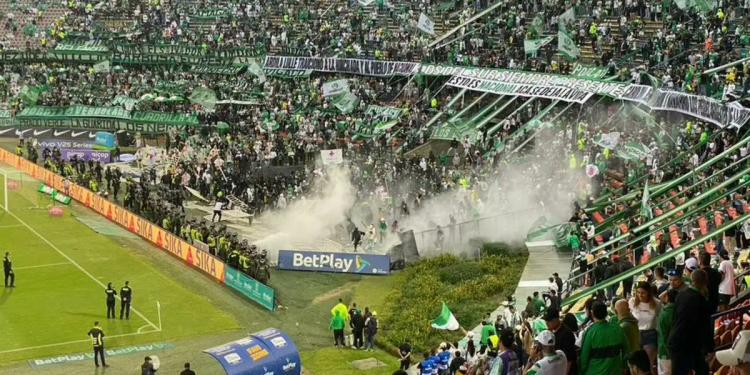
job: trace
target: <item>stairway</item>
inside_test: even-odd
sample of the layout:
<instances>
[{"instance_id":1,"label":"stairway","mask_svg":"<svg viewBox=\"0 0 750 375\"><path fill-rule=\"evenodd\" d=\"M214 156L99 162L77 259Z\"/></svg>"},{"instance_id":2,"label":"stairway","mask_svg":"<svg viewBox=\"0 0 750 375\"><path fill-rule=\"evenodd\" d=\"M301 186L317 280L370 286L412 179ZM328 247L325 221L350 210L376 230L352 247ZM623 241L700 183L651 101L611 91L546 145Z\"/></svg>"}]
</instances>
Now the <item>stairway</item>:
<instances>
[{"instance_id":1,"label":"stairway","mask_svg":"<svg viewBox=\"0 0 750 375\"><path fill-rule=\"evenodd\" d=\"M614 36L614 43L604 44L600 49L602 51L614 51L615 43L620 43L620 30L619 19L615 17L606 18L598 25L606 25L608 34ZM588 35L579 46L581 51L580 62L593 65L600 59L601 55L596 53L592 48ZM657 31L663 28L663 23L659 21L644 20L643 23L643 36L637 39L639 46L644 44L657 33ZM638 55L632 62L636 64L642 64L648 62ZM621 56L614 56L617 61Z\"/></svg>"}]
</instances>

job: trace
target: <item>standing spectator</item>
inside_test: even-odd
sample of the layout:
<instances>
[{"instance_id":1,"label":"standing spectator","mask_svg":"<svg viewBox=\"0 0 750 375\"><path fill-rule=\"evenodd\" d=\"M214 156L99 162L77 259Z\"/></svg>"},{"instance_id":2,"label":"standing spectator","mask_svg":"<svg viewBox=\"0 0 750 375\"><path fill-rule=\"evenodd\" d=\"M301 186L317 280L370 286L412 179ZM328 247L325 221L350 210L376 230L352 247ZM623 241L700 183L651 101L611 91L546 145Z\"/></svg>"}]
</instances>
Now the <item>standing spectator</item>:
<instances>
[{"instance_id":1,"label":"standing spectator","mask_svg":"<svg viewBox=\"0 0 750 375\"><path fill-rule=\"evenodd\" d=\"M191 366L189 362L186 362L184 365L184 370L180 372L180 375L196 375L196 374L192 369L191 371Z\"/></svg>"},{"instance_id":2,"label":"standing spectator","mask_svg":"<svg viewBox=\"0 0 750 375\"><path fill-rule=\"evenodd\" d=\"M640 334L638 328L638 322L632 314L627 301L622 298L615 303L615 310L618 320L619 325L627 339L628 348L626 354L630 354L640 349Z\"/></svg>"},{"instance_id":3,"label":"standing spectator","mask_svg":"<svg viewBox=\"0 0 750 375\"><path fill-rule=\"evenodd\" d=\"M654 269L654 279L653 284L656 291L656 295L660 295L664 292L669 288L669 281L665 277L665 271L663 267L659 266Z\"/></svg>"},{"instance_id":4,"label":"standing spectator","mask_svg":"<svg viewBox=\"0 0 750 375\"><path fill-rule=\"evenodd\" d=\"M543 318L549 331L555 334L555 349L562 351L567 359L566 374L571 375L578 373L576 365L577 351L575 343L575 336L572 330L561 322L559 310L552 307L548 309Z\"/></svg>"},{"instance_id":5,"label":"standing spectator","mask_svg":"<svg viewBox=\"0 0 750 375\"><path fill-rule=\"evenodd\" d=\"M373 351L374 343L374 338L377 333L378 328L377 313L376 311L373 311L371 315L366 319L365 324L366 335L365 350Z\"/></svg>"},{"instance_id":6,"label":"standing spectator","mask_svg":"<svg viewBox=\"0 0 750 375\"><path fill-rule=\"evenodd\" d=\"M356 349L360 349L364 348L363 333L365 325L365 320L362 315L361 311L355 308L351 316L350 327L351 325L353 336L353 345Z\"/></svg>"},{"instance_id":7,"label":"standing spectator","mask_svg":"<svg viewBox=\"0 0 750 375\"><path fill-rule=\"evenodd\" d=\"M334 310L334 315L331 320L330 324L330 328L334 334L335 347L339 347L340 344L343 348L345 346L344 339L344 331L345 323L344 319L341 315L340 311Z\"/></svg>"},{"instance_id":8,"label":"standing spectator","mask_svg":"<svg viewBox=\"0 0 750 375\"><path fill-rule=\"evenodd\" d=\"M695 375L708 375L708 367L704 356L713 349L713 341L709 305L707 298L707 277L705 271L697 270L691 274L692 287L678 293L675 301L674 312L674 323L668 341L669 350L672 361L672 375L688 375L691 369L695 371Z\"/></svg>"},{"instance_id":9,"label":"standing spectator","mask_svg":"<svg viewBox=\"0 0 750 375\"><path fill-rule=\"evenodd\" d=\"M95 366L99 368L99 359L101 359L102 365L104 367L110 367L106 364L104 354L104 345L103 341L104 333L100 326L98 321L94 321L94 327L89 330L88 335L92 340L93 347L94 353Z\"/></svg>"},{"instance_id":10,"label":"standing spectator","mask_svg":"<svg viewBox=\"0 0 750 375\"><path fill-rule=\"evenodd\" d=\"M706 273L707 277L707 284L709 308L709 313L712 314L717 311L719 303L719 287L722 280L722 276L720 272L712 267L711 266L711 256L706 252L701 252L699 257L700 261L700 269Z\"/></svg>"},{"instance_id":11,"label":"standing spectator","mask_svg":"<svg viewBox=\"0 0 750 375\"><path fill-rule=\"evenodd\" d=\"M623 370L623 366L628 347L628 342L622 331L617 325L611 324L606 320L607 316L607 307L601 302L593 302L591 309L594 322L585 332L582 343L580 361L581 375L604 375L621 374Z\"/></svg>"},{"instance_id":12,"label":"standing spectator","mask_svg":"<svg viewBox=\"0 0 750 375\"><path fill-rule=\"evenodd\" d=\"M678 269L673 269L668 272L670 287L670 289L675 289L679 292L684 291L688 289L688 285L684 281L681 271L677 270Z\"/></svg>"},{"instance_id":13,"label":"standing spectator","mask_svg":"<svg viewBox=\"0 0 750 375\"><path fill-rule=\"evenodd\" d=\"M668 346L668 339L673 326L674 314L674 302L678 293L676 289L671 289L661 294L662 303L664 304L658 318L658 349L657 372L659 374L671 374L671 359Z\"/></svg>"},{"instance_id":14,"label":"standing spectator","mask_svg":"<svg viewBox=\"0 0 750 375\"><path fill-rule=\"evenodd\" d=\"M10 258L10 253L6 252L3 260L4 278L4 287L15 287L14 283L15 279L15 275L12 268L12 262Z\"/></svg>"},{"instance_id":15,"label":"standing spectator","mask_svg":"<svg viewBox=\"0 0 750 375\"><path fill-rule=\"evenodd\" d=\"M399 348L400 362L400 370L406 370L410 367L411 361L411 354L412 350L411 346L408 342L404 342Z\"/></svg>"},{"instance_id":16,"label":"standing spectator","mask_svg":"<svg viewBox=\"0 0 750 375\"><path fill-rule=\"evenodd\" d=\"M562 296L563 288L563 280L560 278L558 273L556 272L554 273L553 274L554 282L555 282L557 286L558 294Z\"/></svg>"},{"instance_id":17,"label":"standing spectator","mask_svg":"<svg viewBox=\"0 0 750 375\"><path fill-rule=\"evenodd\" d=\"M539 374L550 375L565 375L568 369L567 360L564 353L560 350L555 350L555 335L551 332L547 330L541 332L536 336L534 345L535 351L530 359L535 361L526 372L527 375L535 375Z\"/></svg>"},{"instance_id":18,"label":"standing spectator","mask_svg":"<svg viewBox=\"0 0 750 375\"><path fill-rule=\"evenodd\" d=\"M728 308L731 298L736 294L735 275L735 271L732 262L729 258L729 253L725 251L720 251L719 255L722 260L719 266L719 271L722 275L722 279L719 285L719 295L718 299L719 307L718 306L719 311L724 311Z\"/></svg>"},{"instance_id":19,"label":"standing spectator","mask_svg":"<svg viewBox=\"0 0 750 375\"><path fill-rule=\"evenodd\" d=\"M520 370L521 366L518 355L514 349L514 337L512 329L507 329L500 333L499 341L498 360L499 363L498 374L507 375L520 375Z\"/></svg>"},{"instance_id":20,"label":"standing spectator","mask_svg":"<svg viewBox=\"0 0 750 375\"><path fill-rule=\"evenodd\" d=\"M497 335L494 327L489 321L485 320L482 327L481 331L480 342L480 354L484 354L485 350L487 349L490 336Z\"/></svg>"},{"instance_id":21,"label":"standing spectator","mask_svg":"<svg viewBox=\"0 0 750 375\"><path fill-rule=\"evenodd\" d=\"M642 349L647 353L652 367L656 366L658 336L657 331L657 318L661 308L661 304L653 295L653 286L647 282L640 282L636 288L636 295L629 300L629 305L631 312L638 322L638 328L640 335L640 341Z\"/></svg>"},{"instance_id":22,"label":"standing spectator","mask_svg":"<svg viewBox=\"0 0 750 375\"><path fill-rule=\"evenodd\" d=\"M144 359L144 363L141 366L141 375L155 375L156 371L150 357L146 356Z\"/></svg>"}]
</instances>

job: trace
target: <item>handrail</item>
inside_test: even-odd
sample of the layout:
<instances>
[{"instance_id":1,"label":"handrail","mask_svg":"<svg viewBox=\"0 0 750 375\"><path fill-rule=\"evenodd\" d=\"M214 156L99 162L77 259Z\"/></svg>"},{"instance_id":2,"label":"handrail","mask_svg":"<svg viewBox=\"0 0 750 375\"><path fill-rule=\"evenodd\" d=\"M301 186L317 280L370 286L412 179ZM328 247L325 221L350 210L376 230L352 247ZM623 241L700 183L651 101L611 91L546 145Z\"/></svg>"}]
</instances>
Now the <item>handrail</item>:
<instances>
[{"instance_id":1,"label":"handrail","mask_svg":"<svg viewBox=\"0 0 750 375\"><path fill-rule=\"evenodd\" d=\"M530 122L535 120L539 121L547 115L548 115L551 110L558 104L559 104L560 100L555 100L543 110L533 118L526 123L521 129L525 128ZM541 130L541 126L523 142L510 152L509 155L513 154L523 147L535 137L537 133ZM567 110L573 103L570 103L563 111Z\"/></svg>"},{"instance_id":2,"label":"handrail","mask_svg":"<svg viewBox=\"0 0 750 375\"><path fill-rule=\"evenodd\" d=\"M742 223L750 217L750 214L744 214L736 219L725 223L722 227L717 228L706 235L688 242L681 246L651 259L649 263L637 266L633 268L587 289L566 298L561 304L563 306L570 306L580 300L606 288L616 285L628 278L631 278L661 262L675 257L686 250L691 248L722 233L727 230Z\"/></svg>"},{"instance_id":3,"label":"handrail","mask_svg":"<svg viewBox=\"0 0 750 375\"><path fill-rule=\"evenodd\" d=\"M506 108L518 98L518 96L513 96L513 97L501 106L491 114L482 120L473 128L478 129L479 129L483 127L491 120L501 113Z\"/></svg>"},{"instance_id":4,"label":"handrail","mask_svg":"<svg viewBox=\"0 0 750 375\"><path fill-rule=\"evenodd\" d=\"M661 185L649 193L652 199L659 196L663 193L677 185L683 181L699 172L701 172L719 161L723 159L750 140L750 137L738 142L734 145L723 152L695 168L675 179L670 181L665 184ZM616 219L615 216L618 218L622 216L632 208L629 208L625 210L617 213L598 225L597 224L597 229L602 228L607 226ZM602 233L599 229L596 233Z\"/></svg>"},{"instance_id":5,"label":"handrail","mask_svg":"<svg viewBox=\"0 0 750 375\"><path fill-rule=\"evenodd\" d=\"M536 97L532 97L527 100L520 106L514 110L511 114L509 114L506 118L511 116L527 106L533 102L537 99ZM491 127L488 131L488 136L494 135L501 126L502 122L501 122Z\"/></svg>"},{"instance_id":6,"label":"handrail","mask_svg":"<svg viewBox=\"0 0 750 375\"><path fill-rule=\"evenodd\" d=\"M594 263L600 259L608 257L625 249L657 232L658 232L682 220L682 217L677 217L664 224L660 224L659 227L639 235L628 242L613 249L600 256L595 256L593 261ZM698 207L696 207L685 213L685 217L688 217L698 212L723 199L723 194L722 196L718 196L709 201L702 204ZM586 276L593 272L593 268L584 272L568 278L568 281L572 280L576 280ZM750 181L746 181L729 191L732 193L749 185L750 185ZM593 254L604 245L600 245L600 248L595 248L590 252ZM625 238L630 237L632 232L620 237Z\"/></svg>"}]
</instances>

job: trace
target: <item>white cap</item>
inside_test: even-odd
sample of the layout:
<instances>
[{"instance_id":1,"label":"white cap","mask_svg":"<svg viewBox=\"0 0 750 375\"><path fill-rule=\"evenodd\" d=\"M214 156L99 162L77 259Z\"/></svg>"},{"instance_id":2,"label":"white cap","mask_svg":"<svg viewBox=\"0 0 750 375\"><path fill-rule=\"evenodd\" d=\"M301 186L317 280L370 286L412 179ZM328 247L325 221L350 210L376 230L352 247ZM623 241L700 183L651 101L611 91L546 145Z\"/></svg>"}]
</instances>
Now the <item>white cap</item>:
<instances>
[{"instance_id":1,"label":"white cap","mask_svg":"<svg viewBox=\"0 0 750 375\"><path fill-rule=\"evenodd\" d=\"M739 332L731 348L716 352L716 358L722 365L731 366L737 366L746 363L750 363L750 330L744 330Z\"/></svg>"},{"instance_id":2,"label":"white cap","mask_svg":"<svg viewBox=\"0 0 750 375\"><path fill-rule=\"evenodd\" d=\"M685 260L685 268L690 270L692 271L697 269L698 267L698 262L695 258L691 257Z\"/></svg>"},{"instance_id":3,"label":"white cap","mask_svg":"<svg viewBox=\"0 0 750 375\"><path fill-rule=\"evenodd\" d=\"M554 334L550 331L549 330L545 330L541 332L536 336L535 341L545 346L554 346L555 344L555 338Z\"/></svg>"}]
</instances>

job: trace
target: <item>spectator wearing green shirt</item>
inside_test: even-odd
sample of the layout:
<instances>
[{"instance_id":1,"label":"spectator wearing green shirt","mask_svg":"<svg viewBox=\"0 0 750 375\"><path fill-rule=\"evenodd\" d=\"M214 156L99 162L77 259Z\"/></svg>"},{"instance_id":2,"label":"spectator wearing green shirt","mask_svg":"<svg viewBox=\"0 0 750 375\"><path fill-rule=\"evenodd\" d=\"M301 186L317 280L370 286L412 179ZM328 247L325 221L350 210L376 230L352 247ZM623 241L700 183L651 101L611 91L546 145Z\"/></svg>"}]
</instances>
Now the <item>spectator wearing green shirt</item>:
<instances>
[{"instance_id":1,"label":"spectator wearing green shirt","mask_svg":"<svg viewBox=\"0 0 750 375\"><path fill-rule=\"evenodd\" d=\"M658 339L658 349L657 366L659 374L665 373L666 374L671 373L671 362L668 344L668 339L672 328L674 316L674 302L679 291L675 289L669 289L660 295L663 305L660 313L658 317L657 327Z\"/></svg>"},{"instance_id":2,"label":"spectator wearing green shirt","mask_svg":"<svg viewBox=\"0 0 750 375\"><path fill-rule=\"evenodd\" d=\"M493 324L491 324L488 320L483 321L483 326L481 331L480 342L480 353L483 354L488 346L490 336L497 335Z\"/></svg>"},{"instance_id":3,"label":"spectator wearing green shirt","mask_svg":"<svg viewBox=\"0 0 750 375\"><path fill-rule=\"evenodd\" d=\"M335 309L334 315L331 320L330 325L330 329L334 332L335 347L339 347L339 343L343 347L345 346L344 339L344 335L345 319L341 316L341 312Z\"/></svg>"},{"instance_id":4,"label":"spectator wearing green shirt","mask_svg":"<svg viewBox=\"0 0 750 375\"><path fill-rule=\"evenodd\" d=\"M571 249L575 254L579 251L581 243L579 238L576 233L571 233L569 237L569 245Z\"/></svg>"},{"instance_id":5,"label":"spectator wearing green shirt","mask_svg":"<svg viewBox=\"0 0 750 375\"><path fill-rule=\"evenodd\" d=\"M542 299L539 294L539 292L534 292L533 295L533 302L536 309L536 316L538 316L542 314L546 309L546 305L544 301Z\"/></svg>"},{"instance_id":6,"label":"spectator wearing green shirt","mask_svg":"<svg viewBox=\"0 0 750 375\"><path fill-rule=\"evenodd\" d=\"M580 364L580 375L602 375L621 374L623 370L624 362L628 347L627 339L618 325L607 322L607 307L601 302L595 302L592 306L592 314L594 322L585 332L581 347Z\"/></svg>"}]
</instances>

